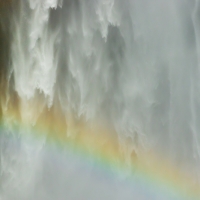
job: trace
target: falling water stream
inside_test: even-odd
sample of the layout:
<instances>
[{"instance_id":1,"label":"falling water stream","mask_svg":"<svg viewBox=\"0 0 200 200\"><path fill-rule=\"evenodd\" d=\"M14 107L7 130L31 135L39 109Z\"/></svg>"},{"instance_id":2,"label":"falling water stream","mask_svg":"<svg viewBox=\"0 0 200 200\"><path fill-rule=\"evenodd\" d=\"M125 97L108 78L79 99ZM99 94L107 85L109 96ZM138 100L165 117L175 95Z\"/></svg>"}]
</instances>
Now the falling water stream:
<instances>
[{"instance_id":1,"label":"falling water stream","mask_svg":"<svg viewBox=\"0 0 200 200\"><path fill-rule=\"evenodd\" d=\"M67 138L78 137L79 132L77 128L83 123L92 128L95 124L108 130L113 130L109 133L118 143L125 165L129 165L129 159L133 154L140 158L140 152L152 152L159 157L161 163L166 159L178 170L192 177L194 184L200 184L200 54L200 0L17 0L9 13L1 14L1 31L7 39L1 51L7 54L1 60L0 93L1 112L0 158L0 200L72 200L133 199L137 200L148 199L182 199L159 194L153 197L153 192L147 187L143 187L139 178L131 183L127 175L118 177L114 172L102 172L100 168L93 163L92 159L72 155L70 150L61 152L53 145L48 145L46 134L41 134L40 140L35 138L33 128L43 120L42 124L49 120L49 116L59 116L67 125L65 132ZM101 135L101 131L97 131L93 134ZM56 121L55 126L62 127ZM89 152L93 149L88 146Z\"/></svg>"}]
</instances>

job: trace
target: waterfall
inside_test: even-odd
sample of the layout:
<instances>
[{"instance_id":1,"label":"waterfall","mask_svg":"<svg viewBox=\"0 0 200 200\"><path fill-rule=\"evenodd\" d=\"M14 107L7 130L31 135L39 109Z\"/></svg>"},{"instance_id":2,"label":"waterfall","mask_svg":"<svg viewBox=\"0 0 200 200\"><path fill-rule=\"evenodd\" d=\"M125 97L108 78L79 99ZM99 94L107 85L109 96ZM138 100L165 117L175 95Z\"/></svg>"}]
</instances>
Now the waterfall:
<instances>
[{"instance_id":1,"label":"waterfall","mask_svg":"<svg viewBox=\"0 0 200 200\"><path fill-rule=\"evenodd\" d=\"M97 125L112 130L110 134L117 140L123 156L127 165L133 153L139 158L141 152L147 152L152 151L160 157L164 157L180 170L188 173L195 178L195 183L200 183L200 175L199 170L200 160L200 37L199 16L200 12L199 0L95 0L18 0L9 16L5 13L1 20L1 32L8 37L7 41L4 45L7 49L7 56L2 63L0 78L0 95L1 110L0 115L9 135L5 133L1 140L1 173L5 173L6 170L17 171L17 179L22 176L22 187L32 188L26 179L35 179L43 155L42 150L46 144L45 136L36 144L29 145L33 133L32 128L42 121L48 121L50 115L54 116L51 122L62 120L68 125L65 131L66 137L78 137L79 131L76 127L83 123L90 127ZM20 143L20 149L16 150L17 155L7 152L14 144L7 141L10 134ZM16 118L20 119L20 123L25 124L25 129L19 129L17 134L13 133L15 128ZM14 178L7 178L7 174L3 179L16 182ZM18 198L27 200L26 193ZM19 185L14 185L10 190L16 189ZM28 135L28 139L22 138L23 134ZM28 174L22 174L25 170ZM15 199L11 195L9 199ZM102 133L97 131L97 135Z\"/></svg>"}]
</instances>

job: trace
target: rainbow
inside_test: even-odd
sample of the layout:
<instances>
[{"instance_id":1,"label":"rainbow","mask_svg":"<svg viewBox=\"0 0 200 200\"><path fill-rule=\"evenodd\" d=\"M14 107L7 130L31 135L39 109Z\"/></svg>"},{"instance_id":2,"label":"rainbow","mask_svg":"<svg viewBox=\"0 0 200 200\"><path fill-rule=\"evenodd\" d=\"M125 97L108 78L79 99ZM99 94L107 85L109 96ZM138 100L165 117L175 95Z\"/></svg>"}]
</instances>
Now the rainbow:
<instances>
[{"instance_id":1,"label":"rainbow","mask_svg":"<svg viewBox=\"0 0 200 200\"><path fill-rule=\"evenodd\" d=\"M100 166L107 171L112 170L116 175L119 174L128 172L131 178L136 172L144 182L150 185L154 185L155 188L164 188L165 191L175 193L183 199L200 199L200 185L194 183L193 178L183 173L167 160L162 158L152 151L147 151L141 150L137 152L132 152L126 160L125 153L118 142L117 133L110 128L106 128L100 125L91 125L83 119L78 122L75 122L71 114L71 119L66 122L66 118L62 113L60 108L55 108L55 106L50 109L46 108L41 112L34 125L28 120L23 119L23 121L18 108L18 111L16 108L12 107L2 114L1 129L10 126L16 131L22 129L29 129L34 131L35 137L39 140L41 136L45 136L49 145L56 144L59 149L63 149L67 151L68 149L72 150L74 155L78 155L85 159L90 158L94 160L97 166ZM127 145L130 145L131 141L127 141Z\"/></svg>"},{"instance_id":2,"label":"rainbow","mask_svg":"<svg viewBox=\"0 0 200 200\"><path fill-rule=\"evenodd\" d=\"M35 134L36 139L40 141L40 137L45 136L49 145L56 144L58 149L69 150L73 152L74 156L81 156L85 161L89 158L94 160L97 166L99 166L107 171L113 170L116 175L119 174L128 172L129 174L130 180L132 180L133 175L137 173L140 178L148 185L153 185L158 191L158 188L164 188L163 191L174 193L182 199L200 199L200 185L195 183L192 177L182 172L166 159L162 157L152 150L144 150L141 148L136 152L132 151L128 157L125 157L126 153L120 145L116 132L110 127L104 127L103 125L96 122L92 122L92 125L83 119L77 121L71 112L67 118L62 112L62 109L55 103L53 107L49 109L47 107L43 108L40 101L27 102L27 110L31 112L30 116L26 118L20 113L23 103L14 91L7 91L9 87L7 86L8 82L6 79L6 65L3 61L0 65L0 133L8 127L12 127L15 132L22 129L28 130L32 130ZM13 0L0 0L1 13L7 12L4 10L13 3ZM0 38L3 38L5 42L4 47L8 49L9 39L7 35L0 32ZM127 140L123 145L127 147L133 145L131 141ZM42 107L42 111L38 114L38 108ZM1 56L4 60L7 56ZM34 124L31 122L35 117ZM10 95L9 98L5 96Z\"/></svg>"}]
</instances>

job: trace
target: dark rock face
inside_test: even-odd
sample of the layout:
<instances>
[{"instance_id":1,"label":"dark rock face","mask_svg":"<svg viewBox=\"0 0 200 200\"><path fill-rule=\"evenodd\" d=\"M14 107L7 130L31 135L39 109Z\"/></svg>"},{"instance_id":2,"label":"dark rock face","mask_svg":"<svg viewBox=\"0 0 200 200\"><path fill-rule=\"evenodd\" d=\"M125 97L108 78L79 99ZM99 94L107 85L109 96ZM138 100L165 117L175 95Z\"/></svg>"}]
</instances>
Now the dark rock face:
<instances>
[{"instance_id":1,"label":"dark rock face","mask_svg":"<svg viewBox=\"0 0 200 200\"><path fill-rule=\"evenodd\" d=\"M0 120L2 116L2 105L5 100L6 90L8 89L7 86L7 80L6 82L7 77L7 73L9 70L10 54L11 30L11 21L14 11L18 10L17 9L17 5L19 4L19 0L0 0Z\"/></svg>"}]
</instances>

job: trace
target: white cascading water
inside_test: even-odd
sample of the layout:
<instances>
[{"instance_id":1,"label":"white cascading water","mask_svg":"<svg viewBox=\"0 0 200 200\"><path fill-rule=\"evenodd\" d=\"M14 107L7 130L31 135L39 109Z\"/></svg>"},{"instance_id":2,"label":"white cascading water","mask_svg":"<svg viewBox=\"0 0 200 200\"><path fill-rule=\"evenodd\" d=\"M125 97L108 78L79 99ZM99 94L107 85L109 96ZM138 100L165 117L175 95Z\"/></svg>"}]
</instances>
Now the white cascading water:
<instances>
[{"instance_id":1,"label":"white cascading water","mask_svg":"<svg viewBox=\"0 0 200 200\"><path fill-rule=\"evenodd\" d=\"M14 76L14 88L21 99L20 112L22 119L35 123L46 104L49 108L54 104L60 104L68 122L69 113L75 113L78 118L84 117L88 122L97 121L111 125L117 132L119 140L123 149L123 141L128 138L132 140L134 145L130 147L130 151L137 151L138 146L146 149L151 148L168 158L177 166L186 171L190 169L197 182L200 181L200 96L200 0L194 0L60 0L22 0L19 9L12 17L12 38L10 54L10 63L9 74ZM1 164L4 175L2 187L2 200L25 199L66 199L59 192L50 197L42 192L34 197L28 197L35 188L31 184L38 183L39 164L45 153L42 150L46 139L39 143L30 145L28 139L17 139L20 144L20 149L16 149L16 155L8 152L11 145L13 149L19 145L10 143L4 137L1 147L2 160ZM37 111L34 106L39 98L41 103ZM80 199L78 196L71 199ZM31 135L31 131L27 128ZM44 187L45 184L39 186Z\"/></svg>"}]
</instances>

